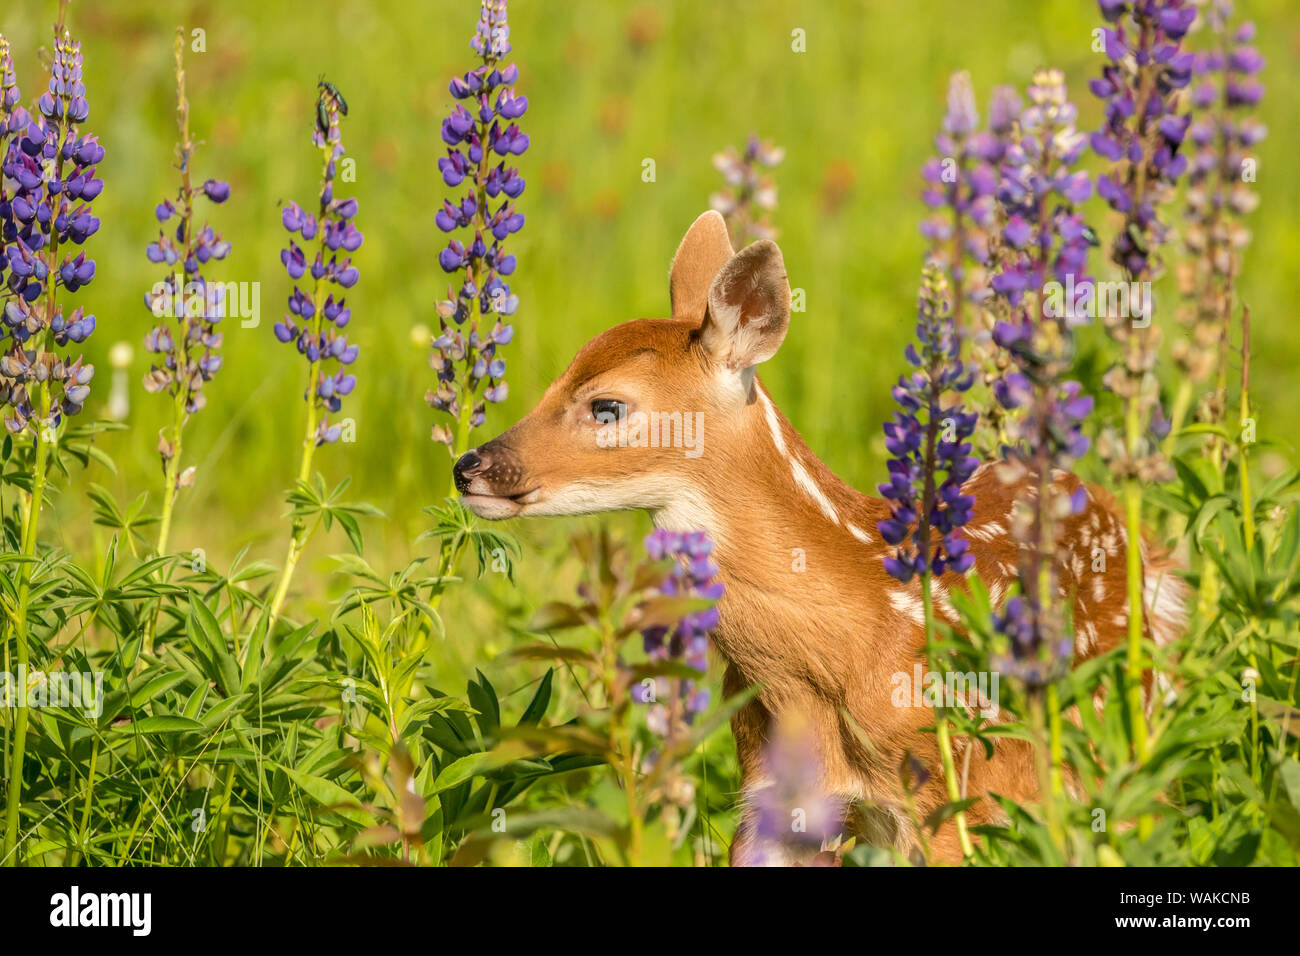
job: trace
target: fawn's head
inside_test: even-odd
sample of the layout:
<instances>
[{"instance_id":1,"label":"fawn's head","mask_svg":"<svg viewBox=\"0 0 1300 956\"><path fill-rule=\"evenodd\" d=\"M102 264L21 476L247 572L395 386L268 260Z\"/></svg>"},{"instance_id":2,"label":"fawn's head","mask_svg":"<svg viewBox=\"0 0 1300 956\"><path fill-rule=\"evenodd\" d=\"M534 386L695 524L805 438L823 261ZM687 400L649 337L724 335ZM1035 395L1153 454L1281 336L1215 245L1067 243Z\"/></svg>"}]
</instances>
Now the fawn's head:
<instances>
[{"instance_id":1,"label":"fawn's head","mask_svg":"<svg viewBox=\"0 0 1300 956\"><path fill-rule=\"evenodd\" d=\"M483 518L582 514L629 509L661 510L685 499L701 499L726 478L726 463L754 426L753 407L758 400L754 366L774 356L788 330L791 294L780 249L765 239L733 254L725 223L715 211L700 216L684 236L672 264L670 276L671 319L633 319L591 339L528 415L500 436L465 454L454 466L455 481L468 507Z\"/></svg>"}]
</instances>

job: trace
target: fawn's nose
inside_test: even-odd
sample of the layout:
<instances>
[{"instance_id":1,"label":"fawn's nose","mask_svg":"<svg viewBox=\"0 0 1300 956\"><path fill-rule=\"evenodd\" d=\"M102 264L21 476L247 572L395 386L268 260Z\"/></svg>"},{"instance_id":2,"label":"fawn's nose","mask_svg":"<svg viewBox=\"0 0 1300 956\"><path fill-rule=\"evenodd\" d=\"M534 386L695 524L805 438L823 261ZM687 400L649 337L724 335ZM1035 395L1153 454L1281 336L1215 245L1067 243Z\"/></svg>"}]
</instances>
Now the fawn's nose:
<instances>
[{"instance_id":1,"label":"fawn's nose","mask_svg":"<svg viewBox=\"0 0 1300 956\"><path fill-rule=\"evenodd\" d=\"M466 494L471 480L482 471L483 463L482 459L476 451L469 451L460 457L455 464L453 470L454 481L457 489L461 494Z\"/></svg>"}]
</instances>

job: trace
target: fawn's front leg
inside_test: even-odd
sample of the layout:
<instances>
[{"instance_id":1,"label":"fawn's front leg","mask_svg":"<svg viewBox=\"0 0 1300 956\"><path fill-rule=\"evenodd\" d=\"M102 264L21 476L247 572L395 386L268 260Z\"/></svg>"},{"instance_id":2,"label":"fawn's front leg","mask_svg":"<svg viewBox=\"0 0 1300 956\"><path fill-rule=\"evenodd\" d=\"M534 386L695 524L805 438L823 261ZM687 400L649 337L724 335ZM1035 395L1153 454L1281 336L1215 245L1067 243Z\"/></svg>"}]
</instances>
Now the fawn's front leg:
<instances>
[{"instance_id":1,"label":"fawn's front leg","mask_svg":"<svg viewBox=\"0 0 1300 956\"><path fill-rule=\"evenodd\" d=\"M781 786L782 781L774 779L766 752L774 726L773 713L756 697L736 712L731 721L741 772L742 805L741 817L730 848L729 861L732 866L773 866L814 865L822 858L830 858L834 854L821 854L819 846L797 846L793 840L780 838L775 834L762 835L758 832L759 812L757 805L765 788ZM729 664L723 679L724 699L743 691L747 684L738 668ZM848 807L853 802L848 796L836 796L826 801L831 806Z\"/></svg>"},{"instance_id":2,"label":"fawn's front leg","mask_svg":"<svg viewBox=\"0 0 1300 956\"><path fill-rule=\"evenodd\" d=\"M733 866L760 865L755 828L756 820L750 797L765 784L762 753L771 722L771 715L757 698L750 701L733 715L731 722L741 774L741 818L730 846L729 863ZM723 676L723 698L727 699L746 688L747 683L737 667L729 664Z\"/></svg>"}]
</instances>

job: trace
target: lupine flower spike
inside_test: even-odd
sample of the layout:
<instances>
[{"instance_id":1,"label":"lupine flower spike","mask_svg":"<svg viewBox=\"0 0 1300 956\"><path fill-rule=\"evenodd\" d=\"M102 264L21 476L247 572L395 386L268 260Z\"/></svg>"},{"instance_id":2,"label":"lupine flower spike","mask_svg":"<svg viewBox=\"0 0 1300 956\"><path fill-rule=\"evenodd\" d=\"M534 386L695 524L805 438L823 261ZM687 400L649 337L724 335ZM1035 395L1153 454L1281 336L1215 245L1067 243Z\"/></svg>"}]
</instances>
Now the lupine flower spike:
<instances>
[{"instance_id":1,"label":"lupine flower spike","mask_svg":"<svg viewBox=\"0 0 1300 956\"><path fill-rule=\"evenodd\" d=\"M174 410L171 426L160 434L159 445L165 487L157 550L159 554L166 552L176 490L193 482L193 468L180 472L182 433L190 415L205 407L203 388L221 367L219 323L226 312L224 284L209 284L202 273L207 263L227 257L231 245L207 224L195 225L196 201L204 200L220 204L229 197L229 185L211 178L199 186L193 181L191 163L195 147L191 137L183 58L184 34L178 30L175 46L175 66L179 139L176 148L180 185L174 199L164 199L154 210L161 227L157 238L146 250L149 261L169 267L169 272L145 297L145 305L159 322L145 337L145 349L157 358L144 378L145 391L170 395Z\"/></svg>"},{"instance_id":2,"label":"lupine flower spike","mask_svg":"<svg viewBox=\"0 0 1300 956\"><path fill-rule=\"evenodd\" d=\"M900 409L885 427L890 479L877 487L890 504L891 515L876 525L884 541L897 549L884 557L884 569L906 585L915 575L920 578L927 658L934 633L931 578L949 571L963 575L975 562L961 528L970 520L975 500L961 489L978 465L970 440L979 415L966 411L960 403L945 404L948 396L969 390L975 375L960 358L961 340L953 321L947 279L938 265L929 262L924 269L918 304L917 344L908 344L905 356L916 371L900 378L892 393ZM936 739L950 801L960 799L947 717L936 707ZM963 811L954 817L963 853L968 856L974 852Z\"/></svg>"},{"instance_id":3,"label":"lupine flower spike","mask_svg":"<svg viewBox=\"0 0 1300 956\"><path fill-rule=\"evenodd\" d=\"M892 393L899 406L893 421L884 426L890 478L878 488L891 505L891 516L877 524L883 539L897 550L883 560L887 571L905 584L918 574L940 575L949 570L964 574L973 564L968 541L959 530L970 518L974 500L960 489L978 465L968 441L978 417L959 404L945 405L945 396L966 391L972 385L973 375L960 358L960 339L953 324L946 277L938 265L926 265L918 304L917 345L908 345L905 356L916 371L900 378ZM937 543L931 541L932 530L941 536Z\"/></svg>"},{"instance_id":4,"label":"lupine flower spike","mask_svg":"<svg viewBox=\"0 0 1300 956\"><path fill-rule=\"evenodd\" d=\"M994 388L1001 405L1019 415L1008 420L1008 443L1000 473L1009 484L1030 478L1037 492L1017 507L1010 531L1019 544L1021 594L1009 601L994 623L1010 640L1010 656L1000 662L1000 669L1017 675L1037 687L1063 672L1071 658L1071 643L1059 607L1053 614L1052 603L1056 591L1053 573L1057 522L1085 505L1082 487L1074 497L1058 494L1051 480L1054 468L1066 470L1089 448L1080 426L1093 404L1077 382L1062 380L1074 357L1074 328L1086 321L1093 285L1086 268L1092 233L1075 207L1090 197L1093 186L1087 173L1072 169L1086 145L1086 138L1075 129L1076 109L1069 100L1061 72L1048 69L1037 73L1028 91L1030 103L1020 117L1004 160L998 199L1004 223L999 248L1000 269L992 278L994 311L1000 316L993 333L994 342L1006 352L1008 371Z\"/></svg>"},{"instance_id":5,"label":"lupine flower spike","mask_svg":"<svg viewBox=\"0 0 1300 956\"><path fill-rule=\"evenodd\" d=\"M774 179L761 170L774 168L784 160L785 151L752 133L742 154L732 146L713 156L713 164L725 180L726 187L710 196L710 207L723 215L734 247L738 248L760 239L776 239L778 233L770 220L770 213L777 205L777 189Z\"/></svg>"},{"instance_id":6,"label":"lupine flower spike","mask_svg":"<svg viewBox=\"0 0 1300 956\"><path fill-rule=\"evenodd\" d=\"M1194 119L1187 133L1193 149L1189 164L1186 215L1188 224L1182 235L1186 256L1179 262L1178 281L1184 300L1178 314L1189 335L1174 345L1173 356L1182 374L1171 418L1174 435L1188 413L1195 387L1214 379L1214 389L1203 397L1195 411L1198 421L1221 424L1226 412L1228 334L1233 305L1232 291L1251 232L1240 221L1257 207L1259 199L1249 184L1254 181L1255 161L1248 153L1267 136L1267 128L1252 112L1262 98L1263 88L1257 78L1265 63L1253 44L1255 25L1248 20L1232 27L1232 0L1213 0L1202 9L1202 49L1194 53L1190 91ZM1216 439L1211 442L1211 455L1222 454Z\"/></svg>"},{"instance_id":7,"label":"lupine flower spike","mask_svg":"<svg viewBox=\"0 0 1300 956\"><path fill-rule=\"evenodd\" d=\"M1005 370L1004 357L991 341L993 319L988 310L996 222L995 215L999 172L1021 104L1018 93L1010 86L997 86L992 93L987 129L979 129L979 117L969 74L960 71L951 77L947 97L948 109L935 140L936 154L921 167L925 186L921 197L931 212L921 224L921 231L929 244L927 259L942 268L953 294L954 324L970 342L971 360L980 383L990 388ZM1002 430L1002 411L996 403L989 403L984 411L985 422L978 437L980 446L988 451L997 447Z\"/></svg>"},{"instance_id":8,"label":"lupine flower spike","mask_svg":"<svg viewBox=\"0 0 1300 956\"><path fill-rule=\"evenodd\" d=\"M31 482L21 524L21 554L28 559L18 570L17 607L11 610L17 672L26 672L30 658L29 607L38 528L50 465L56 453L66 416L79 414L89 396L94 367L60 351L83 343L96 327L96 318L80 308L66 315L58 292L75 293L93 280L97 266L80 248L100 227L90 205L105 186L95 173L106 152L94 136L81 132L89 114L80 45L58 24L55 31L48 87L39 98L35 117L19 105L20 96L7 43L0 39L0 171L0 302L4 308L0 334L0 398L8 408L4 427L32 452ZM18 831L28 719L27 708L19 707L11 725L7 793L0 856L14 863L22 863Z\"/></svg>"},{"instance_id":9,"label":"lupine flower spike","mask_svg":"<svg viewBox=\"0 0 1300 956\"><path fill-rule=\"evenodd\" d=\"M445 184L450 188L467 187L463 195L446 201L434 217L438 229L453 236L439 256L439 265L452 279L445 299L437 304L440 331L433 343L432 367L437 371L437 385L426 394L426 402L451 420L434 426L432 436L456 457L467 449L470 431L485 421L487 403L506 399L505 363L497 351L511 341L514 327L506 322L520 304L505 280L515 271L516 257L505 252L505 241L523 227L524 218L514 204L526 186L517 168L507 164L526 151L530 141L517 122L527 109L527 99L514 91L519 68L503 62L511 50L505 0L483 0L477 30L469 45L480 56L481 64L450 82L450 94L460 102L441 126L448 154L437 162Z\"/></svg>"},{"instance_id":10,"label":"lupine flower spike","mask_svg":"<svg viewBox=\"0 0 1300 956\"><path fill-rule=\"evenodd\" d=\"M363 234L356 228L357 200L335 196L334 188L344 151L340 133L340 117L347 114L345 103L334 84L321 80L312 142L322 154L322 183L315 213L289 201L281 213L281 223L291 236L280 258L291 280L297 283L309 275L312 283L310 294L296 284L288 300L288 312L273 328L277 340L293 344L308 363L308 420L299 479L309 478L313 448L340 440L343 425L329 418L341 410L343 399L355 389L356 378L349 368L358 358L359 347L349 342L345 330L352 316L345 296L361 277L350 257L363 243Z\"/></svg>"},{"instance_id":11,"label":"lupine flower spike","mask_svg":"<svg viewBox=\"0 0 1300 956\"><path fill-rule=\"evenodd\" d=\"M21 92L18 86L8 40L0 34L0 168L0 174L8 168L10 143L27 126L26 111L20 106ZM0 175L0 280L5 280L8 262L7 246L16 239L17 228L11 228L11 201L5 175ZM17 383L5 372L6 364L0 357L0 409L7 407L15 392ZM6 306L0 316L0 348L9 338L9 311ZM0 289L0 304L16 293L6 282ZM12 230L14 239L9 238Z\"/></svg>"},{"instance_id":12,"label":"lupine flower spike","mask_svg":"<svg viewBox=\"0 0 1300 956\"><path fill-rule=\"evenodd\" d=\"M694 597L717 601L722 597L724 587L717 578L718 570L712 559L713 543L704 532L681 533L659 529L646 538L645 547L652 560L674 559L673 571L660 587L661 594L676 597ZM645 650L650 659L680 661L702 674L706 671L709 634L717 626L718 612L715 606L686 616L673 628L655 627L642 632ZM680 721L688 725L708 707L708 688L699 687L693 679L681 680L674 696L666 679L658 678L654 694L639 685L633 692L639 703L652 703L647 719L650 730L662 737L670 737L675 722Z\"/></svg>"},{"instance_id":13,"label":"lupine flower spike","mask_svg":"<svg viewBox=\"0 0 1300 956\"><path fill-rule=\"evenodd\" d=\"M81 46L65 33L56 36L48 89L41 95L35 118L18 104L19 95L7 49L2 67L6 131L3 161L5 198L0 204L0 231L5 239L0 275L4 282L2 335L8 345L0 361L0 391L10 410L4 424L13 435L29 430L52 440L65 415L79 414L89 394L94 367L55 351L84 342L96 327L96 317L79 308L66 316L55 292L60 287L73 294L92 281L97 265L78 249L100 226L89 205L104 188L96 173L105 153L94 135L82 135L80 127L90 115L82 75Z\"/></svg>"},{"instance_id":14,"label":"lupine flower spike","mask_svg":"<svg viewBox=\"0 0 1300 956\"><path fill-rule=\"evenodd\" d=\"M1115 165L1097 180L1097 191L1122 218L1122 226L1111 248L1111 258L1130 282L1149 283L1161 270L1160 247L1169 239L1169 230L1159 213L1189 163L1180 150L1192 117L1179 112L1176 92L1189 84L1194 58L1180 47L1197 11L1183 0L1099 0L1101 15L1111 25L1103 31L1107 63L1089 88L1105 102L1105 124L1091 136L1092 149ZM1124 482L1127 539L1128 597L1128 652L1126 664L1126 697L1138 760L1146 759L1148 748L1142 686L1143 595L1140 557L1142 484L1172 478L1172 471L1158 444L1170 431L1159 405L1158 386L1152 370L1157 358L1160 325L1153 320L1151 296L1143 294L1140 315L1106 315L1107 330L1122 350L1122 358L1104 375L1104 384L1125 402L1124 434L1107 429L1098 438L1098 451L1113 475Z\"/></svg>"},{"instance_id":15,"label":"lupine flower spike","mask_svg":"<svg viewBox=\"0 0 1300 956\"><path fill-rule=\"evenodd\" d=\"M312 278L310 295L295 283L288 300L288 312L272 329L279 342L292 343L309 364L305 397L307 412L298 479L300 486L311 479L314 454L317 447L341 440L345 422L331 421L330 415L340 412L344 398L354 390L357 379L350 369L358 357L359 347L349 342L344 331L352 316L345 296L361 277L350 257L363 243L363 234L356 228L357 200L337 196L334 190L344 152L339 121L347 112L346 102L336 86L322 78L319 82L312 142L320 151L322 167L321 189L314 213L291 201L281 210L281 223L291 236L280 258L293 283ZM276 619L287 595L292 574L317 523L308 523L299 511L294 517L289 550L270 608L270 619Z\"/></svg>"},{"instance_id":16,"label":"lupine flower spike","mask_svg":"<svg viewBox=\"0 0 1300 956\"><path fill-rule=\"evenodd\" d=\"M710 634L718 624L717 602L725 591L713 560L713 541L702 531L679 533L659 528L644 540L648 556L655 562L672 560L672 570L656 591L666 598L692 598L714 603L686 614L671 625L657 625L641 630L644 649L650 661L681 664L705 676ZM633 683L630 688L631 700L647 706L646 725L658 741L641 760L640 772L653 776L654 784L648 799L653 802L662 798L682 811L694 804L695 789L690 776L680 771L680 759L690 747L690 728L709 705L709 692L696 678L658 676Z\"/></svg>"},{"instance_id":17,"label":"lupine flower spike","mask_svg":"<svg viewBox=\"0 0 1300 956\"><path fill-rule=\"evenodd\" d=\"M1189 85L1194 57L1182 50L1181 43L1195 17L1195 9L1182 0L1098 0L1102 14L1110 26L1103 30L1107 63L1100 77L1090 82L1090 90L1105 102L1105 124L1090 137L1093 150L1115 166L1097 179L1097 192L1123 220L1111 249L1111 258L1131 282L1148 283L1162 272L1161 247L1169 241L1170 231L1160 212L1189 164L1181 149L1192 117L1178 111L1177 91ZM1157 444L1170 430L1159 404L1158 385L1152 372L1160 339L1159 324L1151 321L1152 299L1143 293L1137 315L1106 315L1107 330L1124 351L1124 358L1107 372L1104 383L1130 406L1125 433L1102 432L1097 449L1115 476L1145 482L1167 480L1172 472Z\"/></svg>"}]
</instances>

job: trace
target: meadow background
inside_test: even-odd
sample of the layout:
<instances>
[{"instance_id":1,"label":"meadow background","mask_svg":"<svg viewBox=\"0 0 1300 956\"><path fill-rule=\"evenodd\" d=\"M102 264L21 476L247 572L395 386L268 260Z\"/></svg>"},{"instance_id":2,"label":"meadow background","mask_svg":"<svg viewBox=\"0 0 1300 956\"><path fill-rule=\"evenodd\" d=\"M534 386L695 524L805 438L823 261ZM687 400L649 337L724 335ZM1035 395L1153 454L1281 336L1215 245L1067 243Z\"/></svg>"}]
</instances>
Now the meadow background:
<instances>
[{"instance_id":1,"label":"meadow background","mask_svg":"<svg viewBox=\"0 0 1300 956\"><path fill-rule=\"evenodd\" d=\"M785 346L761 376L780 407L828 465L858 488L870 490L885 472L881 430L913 321L922 252L919 166L930 155L951 72L969 69L984 110L994 84L1025 85L1040 65L1063 68L1086 131L1100 124L1100 105L1085 89L1101 58L1090 50L1097 6L1087 0L923 0L919 3L755 0L701 3L513 0L509 18L532 145L518 164L529 185L519 205L529 224L510 244L520 263L511 284L521 300L507 357L510 398L490 408L479 442L496 435L529 409L580 346L598 331L628 318L667 314L667 265L683 232L721 183L710 156L754 132L785 148L775 215L792 286L806 290L807 312L795 314ZM319 75L338 85L351 106L342 133L358 177L345 188L360 201L362 282L350 292L360 385L342 413L357 422L357 442L322 448L316 465L330 480L353 477L353 495L382 507L388 520L366 522L367 559L384 571L437 547L417 538L447 486L450 461L430 437L428 334L445 287L433 214L447 191L437 172L440 121L453 104L446 83L473 63L468 44L479 11L475 0L409 3L259 0L164 4L121 0L110 4L72 3L71 23L84 48L92 130L107 148L94 285L75 299L100 319L86 352L98 371L87 417L103 416L111 375L106 353L115 342L130 342L128 430L100 438L118 473L94 465L91 476L125 501L148 489L155 511L161 478L155 440L170 410L138 385L149 364L141 340L153 322L142 295L162 274L143 255L157 231L153 205L175 192L172 45L176 25L206 31L206 53L186 53L198 176L229 180L233 197L208 218L235 246L229 259L206 270L213 281L261 282L261 326L225 322L224 369L205 390L209 405L186 428L185 463L197 465L196 486L181 493L171 542L176 551L204 548L212 565L223 566L241 549L279 566L284 548L283 492L293 482L301 430L304 363L271 335L291 286L280 264L279 203L313 203L320 169L310 141ZM1261 24L1256 44L1269 63L1259 115L1271 131L1258 150L1260 208L1247 221L1255 236L1246 258L1240 299L1252 309L1254 398L1263 433L1287 443L1300 423L1294 380L1300 345L1293 304L1300 298L1300 178L1295 173L1300 111L1300 10L1292 0L1240 0L1238 14ZM578 569L567 534L597 519L514 523L523 547L513 586L497 575L452 592L441 608L448 639L429 653L444 687L453 692L510 646L495 607L521 622L544 600L571 593ZM17 0L0 14L26 92L43 83L35 50L48 42L54 2ZM314 540L294 583L294 617L323 614L344 585L329 555L347 548L338 531ZM100 553L82 480L64 486L41 535L79 554ZM1178 338L1168 281L1156 289L1168 345ZM610 518L634 542L649 526L640 515ZM1083 333L1085 387L1102 391L1086 357L1101 331ZM806 30L806 53L791 52L791 30ZM656 182L641 181L646 158L656 160ZM1094 198L1088 211L1099 227L1108 213Z\"/></svg>"}]
</instances>

